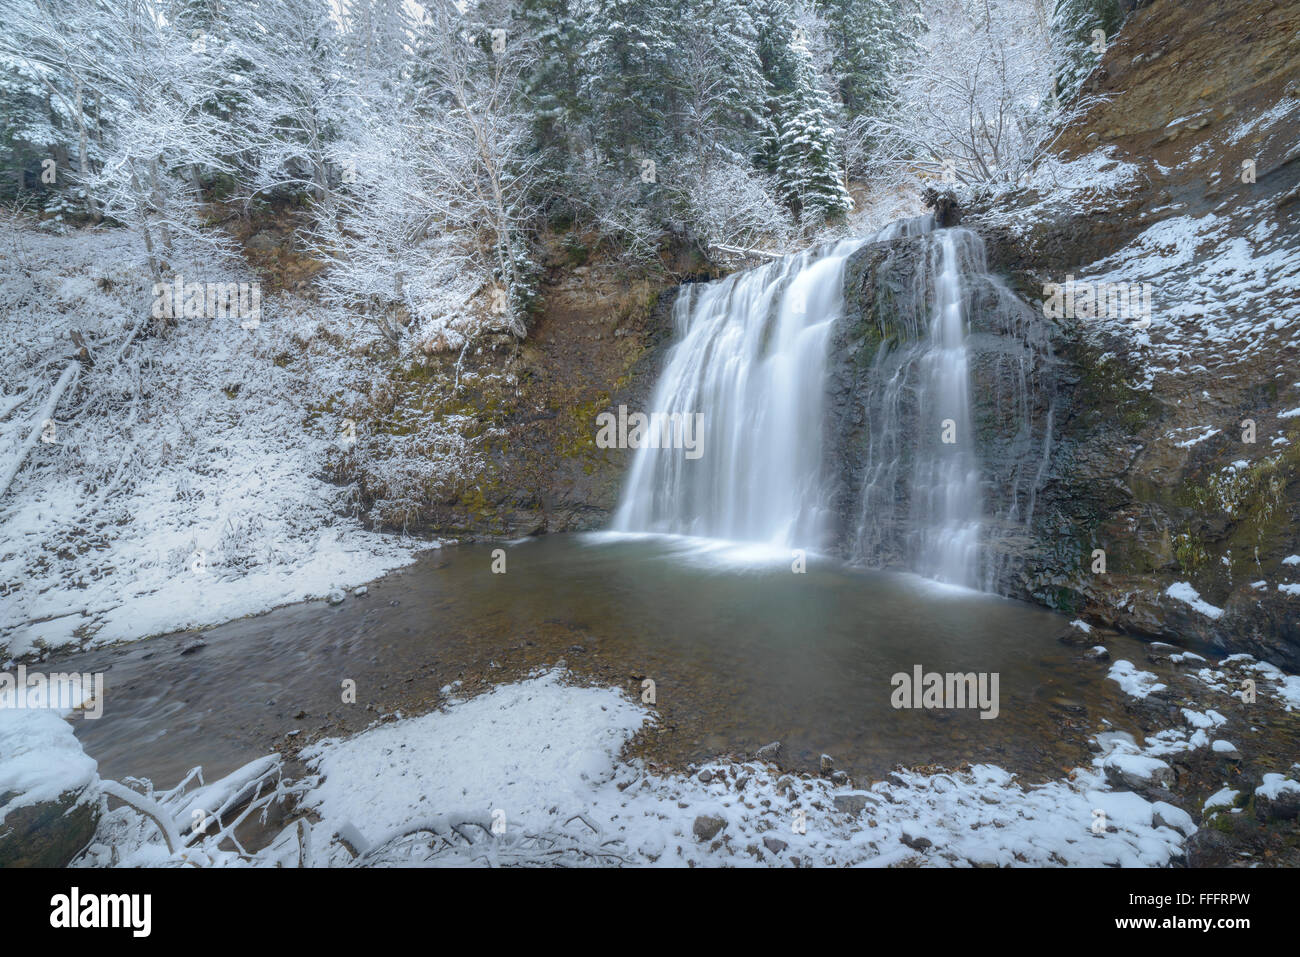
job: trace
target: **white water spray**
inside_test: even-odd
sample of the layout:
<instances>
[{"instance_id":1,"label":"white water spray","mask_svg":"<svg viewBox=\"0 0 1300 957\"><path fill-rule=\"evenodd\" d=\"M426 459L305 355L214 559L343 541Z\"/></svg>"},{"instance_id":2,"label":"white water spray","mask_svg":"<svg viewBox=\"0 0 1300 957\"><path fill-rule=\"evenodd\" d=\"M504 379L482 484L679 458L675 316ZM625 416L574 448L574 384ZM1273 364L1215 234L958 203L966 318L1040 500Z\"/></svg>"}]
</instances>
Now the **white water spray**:
<instances>
[{"instance_id":1,"label":"white water spray","mask_svg":"<svg viewBox=\"0 0 1300 957\"><path fill-rule=\"evenodd\" d=\"M711 283L683 286L675 305L674 320L679 340L672 349L649 408L657 413L703 413L703 456L692 462L677 452L643 448L637 451L613 525L615 530L672 533L815 548L822 544L830 517L822 475L823 415L827 343L843 306L843 272L846 259L863 242L846 240L827 250L800 254Z\"/></svg>"},{"instance_id":2,"label":"white water spray","mask_svg":"<svg viewBox=\"0 0 1300 957\"><path fill-rule=\"evenodd\" d=\"M990 542L1005 536L1031 506L1050 445L1033 458L1032 392L1042 361L1024 304L986 270L982 240L962 228L935 230L929 216L896 222L868 241L845 241L825 250L797 255L716 282L683 287L673 312L677 337L647 412L703 414L703 456L693 462L676 450L638 448L612 527L616 530L679 534L818 549L848 523L848 547L854 559L873 565L901 565L949 584L991 588L998 558L989 556ZM920 237L915 289L899 298L902 313L882 319L882 340L868 377L865 402L867 444L856 528L832 512L824 444L829 344L834 325L842 317L845 260L865 242ZM1013 430L991 439L1014 471L990 499L983 487L971 392L970 315L976 307L1001 344L994 390L980 401L1006 417ZM1022 476L1021 459L1033 463Z\"/></svg>"},{"instance_id":3,"label":"white water spray","mask_svg":"<svg viewBox=\"0 0 1300 957\"><path fill-rule=\"evenodd\" d=\"M920 356L917 395L919 409L912 486L912 521L918 542L916 571L944 582L972 587L977 579L982 515L979 468L972 425L966 299L963 283L961 246L980 241L967 230L947 229L933 234L928 253L934 263L934 312L925 349Z\"/></svg>"}]
</instances>

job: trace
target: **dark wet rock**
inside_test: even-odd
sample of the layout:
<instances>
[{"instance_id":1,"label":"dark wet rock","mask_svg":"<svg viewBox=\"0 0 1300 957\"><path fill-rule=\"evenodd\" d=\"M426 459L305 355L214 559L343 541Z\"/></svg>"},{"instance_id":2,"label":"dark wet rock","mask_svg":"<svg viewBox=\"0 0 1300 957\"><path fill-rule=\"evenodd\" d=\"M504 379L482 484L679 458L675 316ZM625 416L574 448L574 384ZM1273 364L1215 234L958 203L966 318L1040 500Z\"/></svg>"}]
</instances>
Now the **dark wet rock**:
<instances>
[{"instance_id":1,"label":"dark wet rock","mask_svg":"<svg viewBox=\"0 0 1300 957\"><path fill-rule=\"evenodd\" d=\"M1083 656L1086 660L1101 661L1107 661L1111 657L1109 651L1103 646L1095 646L1083 652Z\"/></svg>"},{"instance_id":2,"label":"dark wet rock","mask_svg":"<svg viewBox=\"0 0 1300 957\"><path fill-rule=\"evenodd\" d=\"M834 760L830 755L822 754L819 759L820 769L823 774L834 770Z\"/></svg>"},{"instance_id":3,"label":"dark wet rock","mask_svg":"<svg viewBox=\"0 0 1300 957\"><path fill-rule=\"evenodd\" d=\"M701 842L711 841L728 824L724 818L710 815L700 815L695 820L693 826L693 832L696 839Z\"/></svg>"},{"instance_id":4,"label":"dark wet rock","mask_svg":"<svg viewBox=\"0 0 1300 957\"><path fill-rule=\"evenodd\" d=\"M1243 759L1239 750L1228 742L1216 740L1213 745L1211 753L1219 760L1228 762L1232 764L1239 764Z\"/></svg>"},{"instance_id":5,"label":"dark wet rock","mask_svg":"<svg viewBox=\"0 0 1300 957\"><path fill-rule=\"evenodd\" d=\"M1189 836L1197 830L1194 820L1189 813L1169 802L1158 801L1153 804L1153 824L1158 827L1162 826L1169 827L1181 833L1185 836Z\"/></svg>"},{"instance_id":6,"label":"dark wet rock","mask_svg":"<svg viewBox=\"0 0 1300 957\"><path fill-rule=\"evenodd\" d=\"M1058 634L1056 639L1059 643L1074 647L1094 646L1096 642L1096 635L1092 632L1072 625Z\"/></svg>"},{"instance_id":7,"label":"dark wet rock","mask_svg":"<svg viewBox=\"0 0 1300 957\"><path fill-rule=\"evenodd\" d=\"M1232 836L1214 827L1202 827L1188 839L1185 846L1187 865L1194 868L1225 866L1233 861L1235 849L1239 846Z\"/></svg>"},{"instance_id":8,"label":"dark wet rock","mask_svg":"<svg viewBox=\"0 0 1300 957\"><path fill-rule=\"evenodd\" d=\"M1228 650L1246 653L1296 671L1300 671L1300 599L1275 592L1257 590L1247 585L1236 588L1229 596L1218 624L1220 633L1232 637L1223 643ZM1299 550L1293 541L1286 549L1294 553Z\"/></svg>"},{"instance_id":9,"label":"dark wet rock","mask_svg":"<svg viewBox=\"0 0 1300 957\"><path fill-rule=\"evenodd\" d=\"M714 773L708 769L702 769L698 775L698 779L701 783L708 784L714 779Z\"/></svg>"},{"instance_id":10,"label":"dark wet rock","mask_svg":"<svg viewBox=\"0 0 1300 957\"><path fill-rule=\"evenodd\" d=\"M754 756L758 761L779 764L782 747L780 741L775 741L758 749Z\"/></svg>"},{"instance_id":11,"label":"dark wet rock","mask_svg":"<svg viewBox=\"0 0 1300 957\"><path fill-rule=\"evenodd\" d=\"M960 225L962 217L961 209L954 191L950 190L940 192L932 187L928 187L923 194L923 201L925 206L933 211L936 225L942 228L954 227Z\"/></svg>"},{"instance_id":12,"label":"dark wet rock","mask_svg":"<svg viewBox=\"0 0 1300 957\"><path fill-rule=\"evenodd\" d=\"M1108 782L1117 789L1123 788L1139 791L1167 787L1174 782L1173 768L1161 759L1124 753L1108 755L1103 764L1103 769Z\"/></svg>"},{"instance_id":13,"label":"dark wet rock","mask_svg":"<svg viewBox=\"0 0 1300 957\"><path fill-rule=\"evenodd\" d=\"M1259 821L1295 821L1300 815L1300 787L1290 787L1284 786L1274 790L1271 796L1256 792L1255 796L1255 814Z\"/></svg>"}]
</instances>

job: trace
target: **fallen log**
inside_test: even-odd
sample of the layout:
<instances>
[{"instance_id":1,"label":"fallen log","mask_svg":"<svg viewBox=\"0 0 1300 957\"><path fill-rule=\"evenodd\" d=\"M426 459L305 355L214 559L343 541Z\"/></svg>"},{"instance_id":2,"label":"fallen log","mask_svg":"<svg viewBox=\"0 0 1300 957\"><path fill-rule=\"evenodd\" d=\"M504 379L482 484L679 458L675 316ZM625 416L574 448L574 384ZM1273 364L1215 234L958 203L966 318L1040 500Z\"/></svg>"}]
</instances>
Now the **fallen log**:
<instances>
[{"instance_id":1,"label":"fallen log","mask_svg":"<svg viewBox=\"0 0 1300 957\"><path fill-rule=\"evenodd\" d=\"M783 253L718 244L711 244L711 248L715 249L728 254L754 258L780 259L784 257Z\"/></svg>"}]
</instances>

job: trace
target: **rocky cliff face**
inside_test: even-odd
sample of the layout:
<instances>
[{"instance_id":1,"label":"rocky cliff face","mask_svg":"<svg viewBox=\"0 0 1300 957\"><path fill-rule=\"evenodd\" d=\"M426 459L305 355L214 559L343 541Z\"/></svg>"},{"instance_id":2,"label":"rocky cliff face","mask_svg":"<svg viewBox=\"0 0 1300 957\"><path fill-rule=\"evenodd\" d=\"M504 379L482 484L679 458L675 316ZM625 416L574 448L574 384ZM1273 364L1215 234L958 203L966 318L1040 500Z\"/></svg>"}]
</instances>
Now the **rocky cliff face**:
<instances>
[{"instance_id":1,"label":"rocky cliff face","mask_svg":"<svg viewBox=\"0 0 1300 957\"><path fill-rule=\"evenodd\" d=\"M1296 669L1300 660L1300 330L1300 6L1258 0L1222 8L1188 0L1157 0L1130 17L1089 87L1108 99L1062 138L1059 160L1040 185L984 199L963 218L987 243L989 267L1036 310L1036 324L1048 341L1044 375L1026 420L1034 426L1053 416L1053 440L1031 518L1021 524L1020 560L998 565L995 586L1006 592L1142 634L1204 640L1219 648L1256 654ZM848 282L856 306L841 338L833 383L844 506L854 500L863 436L862 393L876 348L898 334L899 299L914 300L916 239L869 246L859 252ZM987 302L972 317L972 386L987 491L995 512L1024 451L1007 440L1019 423L1000 418L1007 371L994 358L1009 345L1002 329L990 328ZM1050 320L1043 316L1044 283L1146 283L1152 295L1151 317L1082 314ZM1094 571L1096 550L1105 551L1105 572Z\"/></svg>"},{"instance_id":2,"label":"rocky cliff face","mask_svg":"<svg viewBox=\"0 0 1300 957\"><path fill-rule=\"evenodd\" d=\"M464 350L438 351L394 364L386 378L370 385L368 403L354 412L361 441L376 443L363 454L340 452L330 466L338 480L355 484L362 513L378 528L462 539L504 538L605 527L614 508L630 458L628 450L596 447L597 414L625 404L638 409L647 402L671 339L671 312L677 289L670 275L689 275L702 265L681 255L665 263L665 270L632 275L614 263L575 264L557 242L542 281L543 306L522 343L505 334L476 341ZM455 469L439 470L438 461L455 463Z\"/></svg>"}]
</instances>

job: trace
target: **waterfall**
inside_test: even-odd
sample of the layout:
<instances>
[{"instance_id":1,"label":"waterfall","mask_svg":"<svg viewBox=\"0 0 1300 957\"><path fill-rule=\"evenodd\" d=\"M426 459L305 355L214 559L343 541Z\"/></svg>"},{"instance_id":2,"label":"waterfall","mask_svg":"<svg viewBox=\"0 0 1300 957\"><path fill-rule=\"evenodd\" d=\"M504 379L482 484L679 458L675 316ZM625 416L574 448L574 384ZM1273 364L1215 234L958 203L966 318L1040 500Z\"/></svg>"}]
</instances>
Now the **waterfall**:
<instances>
[{"instance_id":1,"label":"waterfall","mask_svg":"<svg viewBox=\"0 0 1300 957\"><path fill-rule=\"evenodd\" d=\"M983 241L969 229L948 228L924 234L910 297L913 312L892 317L892 329L873 360L866 403L868 444L853 558L871 565L902 565L941 582L993 590L1004 576L1009 556L1027 547L1025 525L1032 517L1034 495L1044 479L1050 453L1054 410L1047 409L1045 423L1034 420L1050 356L1045 332L1026 305L987 270ZM976 397L972 385L972 364L976 357L984 364ZM981 329L971 331L976 316Z\"/></svg>"},{"instance_id":2,"label":"waterfall","mask_svg":"<svg viewBox=\"0 0 1300 957\"><path fill-rule=\"evenodd\" d=\"M796 255L710 283L683 286L673 308L676 337L648 411L703 415L702 456L690 461L677 450L638 448L612 525L615 530L672 533L816 548L823 543L831 517L822 464L824 385L828 338L843 306L844 261L864 242L859 239Z\"/></svg>"},{"instance_id":3,"label":"waterfall","mask_svg":"<svg viewBox=\"0 0 1300 957\"><path fill-rule=\"evenodd\" d=\"M936 229L930 216L896 222L869 240L848 241L790 257L714 282L683 286L674 305L675 340L647 412L703 417L702 455L693 460L674 449L638 447L611 527L616 530L687 535L818 549L832 543L854 561L877 566L904 566L941 582L993 589L1010 559L1027 547L1026 523L1048 464L1053 411L1042 414L1037 397L1049 354L1041 323L1022 301L986 270L983 242L963 228ZM866 243L899 241L914 288L902 290L896 275L876 278L899 293L887 315L878 315L880 343L853 401L860 403L866 447L846 484L837 485L828 466L840 437L827 428L828 348L844 309L845 262ZM974 362L981 372L973 396Z\"/></svg>"},{"instance_id":4,"label":"waterfall","mask_svg":"<svg viewBox=\"0 0 1300 957\"><path fill-rule=\"evenodd\" d=\"M983 509L971 408L966 291L962 276L980 239L966 229L945 229L927 234L923 246L924 268L917 273L922 286L916 301L932 303L926 330L895 353L883 346L876 362L870 416L868 459L859 529L860 557L871 558L889 532L901 531L904 562L929 578L970 587L977 583Z\"/></svg>"}]
</instances>

